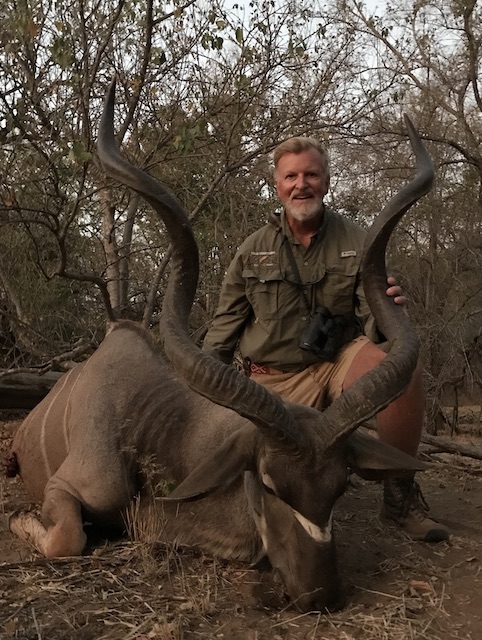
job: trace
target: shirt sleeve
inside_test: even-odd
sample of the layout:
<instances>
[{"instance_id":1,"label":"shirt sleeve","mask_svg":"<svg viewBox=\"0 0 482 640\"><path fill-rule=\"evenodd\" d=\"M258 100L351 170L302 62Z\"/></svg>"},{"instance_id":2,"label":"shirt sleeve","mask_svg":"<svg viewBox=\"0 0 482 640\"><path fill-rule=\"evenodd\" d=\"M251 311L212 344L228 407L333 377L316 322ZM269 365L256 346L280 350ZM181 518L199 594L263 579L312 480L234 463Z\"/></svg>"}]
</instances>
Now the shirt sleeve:
<instances>
[{"instance_id":1,"label":"shirt sleeve","mask_svg":"<svg viewBox=\"0 0 482 640\"><path fill-rule=\"evenodd\" d=\"M243 275L243 260L242 255L239 250L228 269L222 285L217 310L203 343L203 350L229 365L233 358L238 341L246 324L252 315L252 308L246 296L246 287Z\"/></svg>"}]
</instances>

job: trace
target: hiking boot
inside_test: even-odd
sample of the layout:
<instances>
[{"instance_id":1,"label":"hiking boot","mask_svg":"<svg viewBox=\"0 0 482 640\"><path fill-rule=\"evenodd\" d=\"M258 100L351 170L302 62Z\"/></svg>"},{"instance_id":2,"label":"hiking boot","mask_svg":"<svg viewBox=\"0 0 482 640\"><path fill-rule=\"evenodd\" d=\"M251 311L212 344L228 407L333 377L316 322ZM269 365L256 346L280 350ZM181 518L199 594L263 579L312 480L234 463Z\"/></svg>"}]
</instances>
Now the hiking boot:
<instances>
[{"instance_id":1,"label":"hiking boot","mask_svg":"<svg viewBox=\"0 0 482 640\"><path fill-rule=\"evenodd\" d=\"M383 505L380 517L395 521L412 539L428 542L440 542L448 539L450 534L448 528L427 516L429 509L419 486L410 476L409 478L392 478L384 482Z\"/></svg>"}]
</instances>

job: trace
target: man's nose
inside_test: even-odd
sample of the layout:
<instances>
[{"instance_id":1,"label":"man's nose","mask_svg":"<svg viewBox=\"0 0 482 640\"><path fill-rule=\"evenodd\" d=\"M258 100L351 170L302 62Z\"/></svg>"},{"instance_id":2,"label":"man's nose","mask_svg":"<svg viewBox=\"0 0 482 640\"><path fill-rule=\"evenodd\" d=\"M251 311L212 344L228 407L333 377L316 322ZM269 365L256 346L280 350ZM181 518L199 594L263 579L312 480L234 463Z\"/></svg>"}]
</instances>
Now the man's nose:
<instances>
[{"instance_id":1,"label":"man's nose","mask_svg":"<svg viewBox=\"0 0 482 640\"><path fill-rule=\"evenodd\" d=\"M303 173L301 173L297 175L296 180L296 188L300 190L304 189L308 185L306 177Z\"/></svg>"}]
</instances>

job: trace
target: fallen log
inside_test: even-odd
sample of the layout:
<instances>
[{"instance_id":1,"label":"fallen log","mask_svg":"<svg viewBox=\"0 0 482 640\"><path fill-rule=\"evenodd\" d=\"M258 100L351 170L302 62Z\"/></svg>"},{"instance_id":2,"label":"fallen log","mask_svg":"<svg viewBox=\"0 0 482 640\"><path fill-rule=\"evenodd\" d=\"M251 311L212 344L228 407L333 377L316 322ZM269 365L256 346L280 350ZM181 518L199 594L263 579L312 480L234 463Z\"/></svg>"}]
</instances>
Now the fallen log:
<instances>
[{"instance_id":1,"label":"fallen log","mask_svg":"<svg viewBox=\"0 0 482 640\"><path fill-rule=\"evenodd\" d=\"M480 446L472 445L464 443L457 443L452 440L449 441L440 436L434 436L427 434L423 434L421 440L425 444L429 445L440 451L458 454L478 460L482 460L482 447Z\"/></svg>"},{"instance_id":2,"label":"fallen log","mask_svg":"<svg viewBox=\"0 0 482 640\"><path fill-rule=\"evenodd\" d=\"M21 368L0 370L0 410L32 409L44 398L57 381L64 373L77 365L79 361L95 351L96 345L92 340L79 339L72 348L52 358L41 365Z\"/></svg>"},{"instance_id":3,"label":"fallen log","mask_svg":"<svg viewBox=\"0 0 482 640\"><path fill-rule=\"evenodd\" d=\"M57 381L63 374L63 372L58 372L50 371L43 374L22 372L23 373L8 373L5 375L0 375L0 410L23 409L32 409L44 398Z\"/></svg>"},{"instance_id":4,"label":"fallen log","mask_svg":"<svg viewBox=\"0 0 482 640\"><path fill-rule=\"evenodd\" d=\"M482 460L482 447L463 443L457 443L452 440L448 440L440 436L434 436L427 434L422 434L421 438L421 442L429 445L435 448L439 451L449 453L458 454L478 460ZM373 431L377 431L374 422L363 422L363 427Z\"/></svg>"}]
</instances>

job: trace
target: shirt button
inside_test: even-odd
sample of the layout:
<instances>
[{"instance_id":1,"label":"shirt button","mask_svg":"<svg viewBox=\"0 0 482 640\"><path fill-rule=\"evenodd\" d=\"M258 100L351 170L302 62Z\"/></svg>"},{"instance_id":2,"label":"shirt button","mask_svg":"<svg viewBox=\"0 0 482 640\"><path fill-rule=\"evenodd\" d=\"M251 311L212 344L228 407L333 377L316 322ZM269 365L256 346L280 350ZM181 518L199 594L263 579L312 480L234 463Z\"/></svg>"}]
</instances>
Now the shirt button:
<instances>
[{"instance_id":1,"label":"shirt button","mask_svg":"<svg viewBox=\"0 0 482 640\"><path fill-rule=\"evenodd\" d=\"M308 262L305 261L303 264L305 265L303 266L308 266Z\"/></svg>"},{"instance_id":2,"label":"shirt button","mask_svg":"<svg viewBox=\"0 0 482 640\"><path fill-rule=\"evenodd\" d=\"M303 289L303 292L306 296L308 294L308 290L307 289Z\"/></svg>"},{"instance_id":3,"label":"shirt button","mask_svg":"<svg viewBox=\"0 0 482 640\"><path fill-rule=\"evenodd\" d=\"M307 318L305 317L307 316L304 316L301 318L303 322L305 322Z\"/></svg>"}]
</instances>

